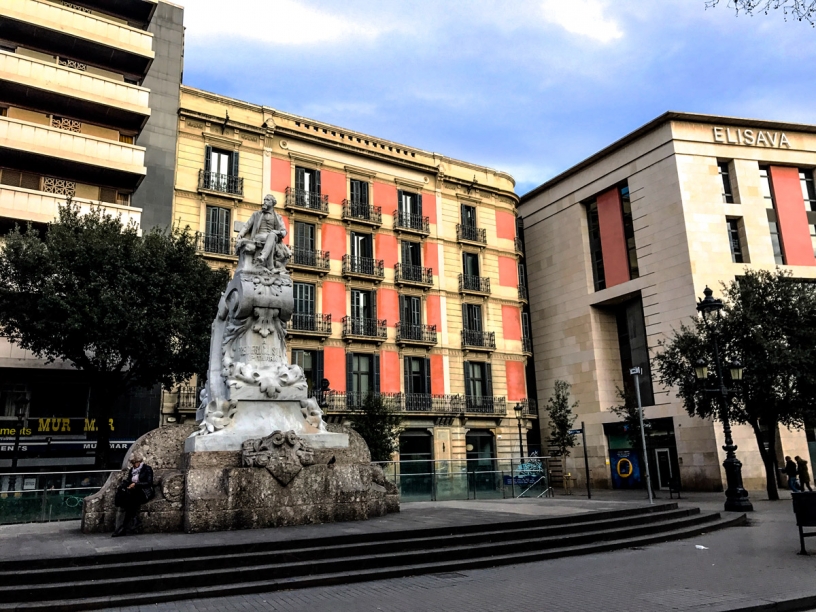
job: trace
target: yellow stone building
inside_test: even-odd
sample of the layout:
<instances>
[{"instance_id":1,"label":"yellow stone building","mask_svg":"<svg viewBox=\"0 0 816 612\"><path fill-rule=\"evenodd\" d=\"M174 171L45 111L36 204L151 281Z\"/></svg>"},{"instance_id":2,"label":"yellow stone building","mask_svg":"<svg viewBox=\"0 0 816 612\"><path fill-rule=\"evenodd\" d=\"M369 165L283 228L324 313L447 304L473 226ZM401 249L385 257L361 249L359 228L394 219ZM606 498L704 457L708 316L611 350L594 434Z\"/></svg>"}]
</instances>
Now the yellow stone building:
<instances>
[{"instance_id":1,"label":"yellow stone building","mask_svg":"<svg viewBox=\"0 0 816 612\"><path fill-rule=\"evenodd\" d=\"M182 86L173 223L197 231L202 255L215 265L234 266L234 236L268 193L273 194L288 230L296 312L287 331L291 361L302 366L313 386L326 377L332 390L327 417L341 421L369 392L379 393L403 413L405 430L400 439L401 459L451 459L503 457L519 454L518 406L524 431L535 427L536 407L528 398L524 371L531 350L525 314L526 287L518 280L523 247L518 235L514 181L508 174L303 117ZM166 417L176 419L195 410L195 391L189 388L165 406Z\"/></svg>"}]
</instances>

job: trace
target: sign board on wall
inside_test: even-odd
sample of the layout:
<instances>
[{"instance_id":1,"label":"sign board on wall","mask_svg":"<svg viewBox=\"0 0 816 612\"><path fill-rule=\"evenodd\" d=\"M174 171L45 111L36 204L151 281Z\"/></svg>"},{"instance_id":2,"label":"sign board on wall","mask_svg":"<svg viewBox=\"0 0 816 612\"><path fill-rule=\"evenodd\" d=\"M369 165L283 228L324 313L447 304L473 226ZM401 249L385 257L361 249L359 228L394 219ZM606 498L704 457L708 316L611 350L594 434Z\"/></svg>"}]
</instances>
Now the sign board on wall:
<instances>
[{"instance_id":1,"label":"sign board on wall","mask_svg":"<svg viewBox=\"0 0 816 612\"><path fill-rule=\"evenodd\" d=\"M716 126L712 128L714 141L718 143L773 148L790 148L790 143L785 132L736 128Z\"/></svg>"}]
</instances>

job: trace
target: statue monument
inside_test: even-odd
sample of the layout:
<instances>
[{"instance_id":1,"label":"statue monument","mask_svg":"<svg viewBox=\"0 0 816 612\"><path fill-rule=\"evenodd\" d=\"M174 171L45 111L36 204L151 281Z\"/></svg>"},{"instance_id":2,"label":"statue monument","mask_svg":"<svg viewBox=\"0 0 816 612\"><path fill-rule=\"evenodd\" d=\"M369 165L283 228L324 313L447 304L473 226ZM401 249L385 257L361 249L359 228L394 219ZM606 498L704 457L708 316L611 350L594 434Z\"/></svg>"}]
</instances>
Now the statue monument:
<instances>
[{"instance_id":1,"label":"statue monument","mask_svg":"<svg viewBox=\"0 0 816 612\"><path fill-rule=\"evenodd\" d=\"M154 532L226 530L365 519L400 510L397 487L385 479L382 469L371 464L368 447L353 429L325 423L318 400L309 396L307 380L299 366L289 364L286 351L286 322L291 318L294 306L292 281L286 266L292 253L283 241L287 233L282 218L275 210L276 198L267 194L259 211L254 212L236 239L237 267L219 302L212 328L208 373L195 424L160 427L136 441L124 461L137 449L154 470L157 496L141 508L143 531ZM84 533L112 531L115 518L114 492L128 471L124 470L111 476L100 492L84 500L82 526Z\"/></svg>"}]
</instances>

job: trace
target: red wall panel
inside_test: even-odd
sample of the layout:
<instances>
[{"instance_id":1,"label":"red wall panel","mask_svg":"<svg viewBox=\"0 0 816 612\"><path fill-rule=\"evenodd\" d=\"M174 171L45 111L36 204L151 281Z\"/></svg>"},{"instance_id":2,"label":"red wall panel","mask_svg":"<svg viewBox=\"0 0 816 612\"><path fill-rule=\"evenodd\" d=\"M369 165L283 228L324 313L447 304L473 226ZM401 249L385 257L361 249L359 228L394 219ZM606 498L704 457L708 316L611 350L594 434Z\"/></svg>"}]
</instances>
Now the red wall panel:
<instances>
[{"instance_id":1,"label":"red wall panel","mask_svg":"<svg viewBox=\"0 0 816 612\"><path fill-rule=\"evenodd\" d=\"M433 224L437 223L436 208L436 194L431 192L422 192L422 214L429 217L429 223Z\"/></svg>"},{"instance_id":2,"label":"red wall panel","mask_svg":"<svg viewBox=\"0 0 816 612\"><path fill-rule=\"evenodd\" d=\"M322 314L331 314L332 318L332 323L340 323L346 314L346 288L344 283L331 281L324 281L322 285Z\"/></svg>"},{"instance_id":3,"label":"red wall panel","mask_svg":"<svg viewBox=\"0 0 816 612\"><path fill-rule=\"evenodd\" d=\"M617 187L603 193L597 197L598 216L606 286L608 288L630 280L627 251L623 224L622 205Z\"/></svg>"},{"instance_id":4,"label":"red wall panel","mask_svg":"<svg viewBox=\"0 0 816 612\"><path fill-rule=\"evenodd\" d=\"M505 239L514 240L516 236L516 217L511 213L501 210L495 210L496 217L497 237Z\"/></svg>"},{"instance_id":5,"label":"red wall panel","mask_svg":"<svg viewBox=\"0 0 816 612\"><path fill-rule=\"evenodd\" d=\"M511 257L498 256L499 272L499 283L501 286L518 288L518 269L516 257L510 258Z\"/></svg>"},{"instance_id":6,"label":"red wall panel","mask_svg":"<svg viewBox=\"0 0 816 612\"><path fill-rule=\"evenodd\" d=\"M786 264L812 266L816 265L813 248L811 242L809 226L797 168L770 166L770 173L777 219L782 237L782 243Z\"/></svg>"},{"instance_id":7,"label":"red wall panel","mask_svg":"<svg viewBox=\"0 0 816 612\"><path fill-rule=\"evenodd\" d=\"M520 309L514 306L504 305L502 307L502 317L503 335L506 340L521 340L521 332Z\"/></svg>"},{"instance_id":8,"label":"red wall panel","mask_svg":"<svg viewBox=\"0 0 816 612\"><path fill-rule=\"evenodd\" d=\"M523 362L517 361L506 361L507 400L511 402L515 402L526 398L525 370Z\"/></svg>"},{"instance_id":9,"label":"red wall panel","mask_svg":"<svg viewBox=\"0 0 816 612\"><path fill-rule=\"evenodd\" d=\"M444 363L442 355L433 354L430 356L431 364L431 393L435 395L442 395L446 393L444 385Z\"/></svg>"},{"instance_id":10,"label":"red wall panel","mask_svg":"<svg viewBox=\"0 0 816 612\"><path fill-rule=\"evenodd\" d=\"M435 275L439 276L439 244L435 242L426 241L424 247L424 266L432 268Z\"/></svg>"},{"instance_id":11,"label":"red wall panel","mask_svg":"<svg viewBox=\"0 0 816 612\"><path fill-rule=\"evenodd\" d=\"M442 328L441 324L440 295L428 295L426 301L426 319L425 324L430 325L436 325L437 333L441 333Z\"/></svg>"},{"instance_id":12,"label":"red wall panel","mask_svg":"<svg viewBox=\"0 0 816 612\"><path fill-rule=\"evenodd\" d=\"M341 204L343 200L347 198L347 181L345 173L341 173L328 170L321 170L320 177L321 181L321 195L328 195L329 203Z\"/></svg>"},{"instance_id":13,"label":"red wall panel","mask_svg":"<svg viewBox=\"0 0 816 612\"><path fill-rule=\"evenodd\" d=\"M346 228L342 226L325 223L322 226L322 245L321 247L324 252L329 251L331 259L337 260L341 260L346 253Z\"/></svg>"},{"instance_id":14,"label":"red wall panel","mask_svg":"<svg viewBox=\"0 0 816 612\"><path fill-rule=\"evenodd\" d=\"M400 317L399 308L399 297L396 290L382 288L377 291L377 318L387 320L387 324L394 328Z\"/></svg>"},{"instance_id":15,"label":"red wall panel","mask_svg":"<svg viewBox=\"0 0 816 612\"><path fill-rule=\"evenodd\" d=\"M285 192L286 188L290 186L291 176L291 165L290 161L271 157L271 180L270 187L273 192ZM281 208L284 203L279 201L278 204Z\"/></svg>"},{"instance_id":16,"label":"red wall panel","mask_svg":"<svg viewBox=\"0 0 816 612\"><path fill-rule=\"evenodd\" d=\"M377 182L373 182L373 200L372 205L382 207L382 214L392 214L397 208L397 189L395 185Z\"/></svg>"},{"instance_id":17,"label":"red wall panel","mask_svg":"<svg viewBox=\"0 0 816 612\"><path fill-rule=\"evenodd\" d=\"M380 391L383 393L399 393L401 390L401 381L402 377L398 352L383 350L380 354Z\"/></svg>"},{"instance_id":18,"label":"red wall panel","mask_svg":"<svg viewBox=\"0 0 816 612\"><path fill-rule=\"evenodd\" d=\"M397 256L397 240L394 235L378 234L375 237L375 259L382 259L386 270L392 270L398 261Z\"/></svg>"},{"instance_id":19,"label":"red wall panel","mask_svg":"<svg viewBox=\"0 0 816 612\"><path fill-rule=\"evenodd\" d=\"M345 350L341 347L331 347L327 346L323 348L324 354L324 377L330 381L330 387L332 391L346 392L346 355Z\"/></svg>"}]
</instances>

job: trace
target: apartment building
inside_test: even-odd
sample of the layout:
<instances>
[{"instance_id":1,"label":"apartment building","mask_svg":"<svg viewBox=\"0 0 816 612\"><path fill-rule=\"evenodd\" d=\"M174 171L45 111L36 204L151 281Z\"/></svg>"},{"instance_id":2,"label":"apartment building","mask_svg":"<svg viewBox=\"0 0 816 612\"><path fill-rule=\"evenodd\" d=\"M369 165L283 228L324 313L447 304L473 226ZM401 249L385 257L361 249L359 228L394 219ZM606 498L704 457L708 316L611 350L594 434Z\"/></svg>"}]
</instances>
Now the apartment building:
<instances>
[{"instance_id":1,"label":"apartment building","mask_svg":"<svg viewBox=\"0 0 816 612\"><path fill-rule=\"evenodd\" d=\"M648 365L660 342L696 314L696 304L707 285L720 295L721 285L739 277L745 269L788 268L796 279L816 279L816 194L813 183L816 164L816 126L668 112L521 197L520 211L525 224L538 396L549 397L556 379L569 381L578 404L578 420L586 422L591 481L596 486L643 487L643 467L622 423L609 408L621 404L616 390L634 386L629 368L641 365L640 391L648 421L647 451L655 488L668 488L674 477L687 489L722 490L725 484L722 425L688 416L674 391L654 382ZM764 489L765 476L755 437L749 426L734 427L746 489ZM814 432L779 430L779 454L807 456ZM567 471L586 479L582 457L568 461ZM543 436L548 435L548 425L542 422Z\"/></svg>"},{"instance_id":2,"label":"apartment building","mask_svg":"<svg viewBox=\"0 0 816 612\"><path fill-rule=\"evenodd\" d=\"M57 207L69 197L84 210L100 203L105 210L143 228L171 225L178 97L181 79L183 39L182 8L154 0L78 0L74 2L38 0L0 0L0 230L7 231L16 224L31 223L40 230L57 216ZM62 363L47 364L6 341L0 341L0 466L9 466L13 454L19 457L19 468L91 464L93 457L93 430L86 423L89 388L83 374ZM145 390L123 400L122 415L114 425L114 447L124 451L135 436L157 425L159 391ZM9 433L17 429L19 421L23 424L20 444ZM45 426L53 418L60 426Z\"/></svg>"},{"instance_id":3,"label":"apartment building","mask_svg":"<svg viewBox=\"0 0 816 612\"><path fill-rule=\"evenodd\" d=\"M201 252L213 265L234 266L236 234L267 193L273 194L288 230L286 241L294 253L289 264L295 286L295 312L286 332L291 361L302 367L314 389L324 377L330 381L328 419L344 420L369 394L377 394L403 414L405 429L400 439L401 459L492 458L519 454L518 424L537 431L535 403L529 399L524 370L530 354L525 286L519 282L523 251L517 224L514 181L508 174L318 121L183 86L181 96L174 222L198 233ZM165 404L165 421L193 417L197 396L195 388L181 390L174 405Z\"/></svg>"}]
</instances>

